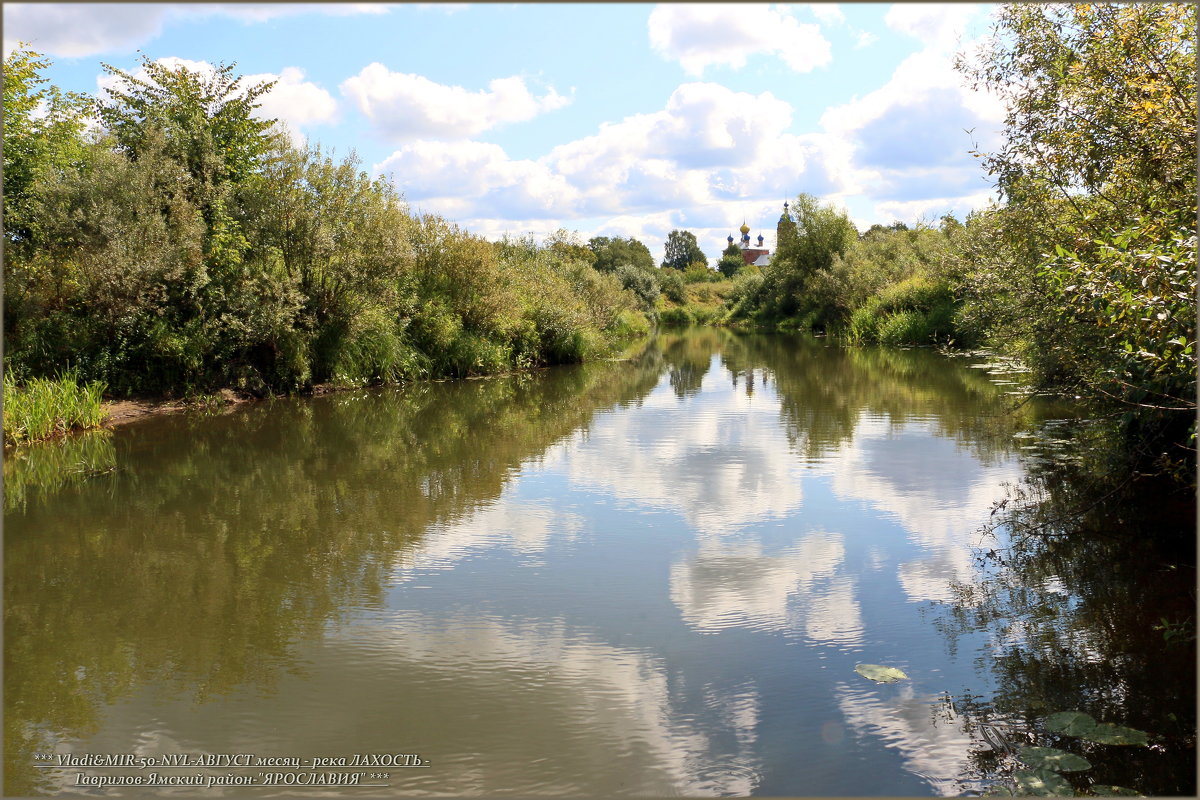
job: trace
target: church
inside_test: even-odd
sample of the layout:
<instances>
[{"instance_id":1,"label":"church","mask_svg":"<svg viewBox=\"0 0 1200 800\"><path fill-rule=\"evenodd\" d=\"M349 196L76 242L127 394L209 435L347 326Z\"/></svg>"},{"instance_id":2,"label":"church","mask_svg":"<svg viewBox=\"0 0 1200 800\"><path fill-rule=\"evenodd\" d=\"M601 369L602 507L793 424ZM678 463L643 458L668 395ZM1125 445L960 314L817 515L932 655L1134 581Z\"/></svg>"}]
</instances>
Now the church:
<instances>
[{"instance_id":1,"label":"church","mask_svg":"<svg viewBox=\"0 0 1200 800\"><path fill-rule=\"evenodd\" d=\"M770 251L764 247L764 238L760 233L757 239L756 247L751 247L750 228L743 220L743 224L739 229L742 235L737 245L746 264L762 268L769 264ZM777 244L782 235L785 226L790 226L794 232L795 224L789 213L789 204L785 201L783 207L783 211L777 225ZM731 234L727 240L730 246L734 246L735 240Z\"/></svg>"}]
</instances>

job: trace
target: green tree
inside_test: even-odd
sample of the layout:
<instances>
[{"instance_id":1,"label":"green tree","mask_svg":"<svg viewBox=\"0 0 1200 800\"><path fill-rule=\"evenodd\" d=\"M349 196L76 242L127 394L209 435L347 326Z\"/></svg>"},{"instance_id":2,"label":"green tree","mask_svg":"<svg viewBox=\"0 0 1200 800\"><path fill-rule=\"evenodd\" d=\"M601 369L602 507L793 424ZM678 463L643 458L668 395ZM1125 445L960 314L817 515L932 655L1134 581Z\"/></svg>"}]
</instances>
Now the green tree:
<instances>
[{"instance_id":1,"label":"green tree","mask_svg":"<svg viewBox=\"0 0 1200 800\"><path fill-rule=\"evenodd\" d=\"M814 196L801 192L792 207L796 225L796 236L779 244L765 275L766 292L772 301L767 313L788 317L794 315L802 306L808 282L817 271L829 269L835 257L843 254L857 236L857 231L844 211L828 204L823 204Z\"/></svg>"},{"instance_id":2,"label":"green tree","mask_svg":"<svg viewBox=\"0 0 1200 800\"><path fill-rule=\"evenodd\" d=\"M698 244L695 236L691 232L676 229L669 233L665 246L665 256L661 267L678 270L682 272L695 262L707 262L706 257Z\"/></svg>"},{"instance_id":3,"label":"green tree","mask_svg":"<svg viewBox=\"0 0 1200 800\"><path fill-rule=\"evenodd\" d=\"M1055 219L1066 212L1090 234L1104 231L1104 216L1123 222L1137 215L1154 198L1194 208L1196 147L1195 52L1197 11L1193 4L1008 4L1000 10L991 39L975 60L960 56L957 66L976 87L987 87L1008 102L1004 148L981 158L1009 203L1040 211ZM1058 239L1058 231L1050 231L1049 238Z\"/></svg>"},{"instance_id":4,"label":"green tree","mask_svg":"<svg viewBox=\"0 0 1200 800\"><path fill-rule=\"evenodd\" d=\"M74 93L63 93L41 74L52 62L20 44L3 61L3 200L6 264L18 253L27 254L31 241L33 220L27 208L37 180L75 168L84 156L86 145L83 133L90 105L84 96Z\"/></svg>"},{"instance_id":5,"label":"green tree","mask_svg":"<svg viewBox=\"0 0 1200 800\"><path fill-rule=\"evenodd\" d=\"M636 238L606 237L594 237L588 241L588 247L595 255L595 268L603 273L617 270L622 264L638 269L652 271L655 267L652 256L648 248Z\"/></svg>"},{"instance_id":6,"label":"green tree","mask_svg":"<svg viewBox=\"0 0 1200 800\"><path fill-rule=\"evenodd\" d=\"M145 79L103 63L103 69L119 81L107 90L108 98L98 104L98 114L106 129L113 134L119 146L136 160L152 131L161 131L167 140L167 152L184 166L192 177L191 196L205 211L207 219L222 186L240 183L255 172L272 145L271 137L265 135L277 120L256 117L257 100L275 84L269 81L243 88L241 77L234 76L235 63L217 65L210 74L162 64L142 55Z\"/></svg>"},{"instance_id":7,"label":"green tree","mask_svg":"<svg viewBox=\"0 0 1200 800\"><path fill-rule=\"evenodd\" d=\"M1071 392L1115 413L1118 432L1135 469L1164 469L1195 480L1187 465L1194 455L1196 316L1196 127L1195 47L1197 14L1194 4L1007 5L1000 10L991 40L974 59L961 58L958 67L970 80L1007 100L1004 147L981 157L1007 204L968 224L963 257L971 276L965 288L974 314L991 332L994 340L1027 359L1041 385Z\"/></svg>"},{"instance_id":8,"label":"green tree","mask_svg":"<svg viewBox=\"0 0 1200 800\"><path fill-rule=\"evenodd\" d=\"M741 269L745 266L745 260L736 245L731 244L723 251L722 256L717 265L717 269L721 274L727 278L731 278Z\"/></svg>"}]
</instances>

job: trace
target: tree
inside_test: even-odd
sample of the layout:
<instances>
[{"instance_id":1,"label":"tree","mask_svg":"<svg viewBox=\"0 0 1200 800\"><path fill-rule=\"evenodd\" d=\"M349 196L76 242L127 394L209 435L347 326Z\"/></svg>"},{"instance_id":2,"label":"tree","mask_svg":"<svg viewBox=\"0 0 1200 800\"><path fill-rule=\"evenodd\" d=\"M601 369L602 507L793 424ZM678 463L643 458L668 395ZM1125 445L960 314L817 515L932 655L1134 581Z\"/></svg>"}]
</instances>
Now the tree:
<instances>
[{"instance_id":1,"label":"tree","mask_svg":"<svg viewBox=\"0 0 1200 800\"><path fill-rule=\"evenodd\" d=\"M30 239L32 222L27 207L32 190L40 177L69 170L79 164L87 147L83 134L87 117L88 101L82 94L62 92L41 75L51 62L20 44L3 61L3 205L6 240L6 262L11 263L12 248L25 249Z\"/></svg>"},{"instance_id":2,"label":"tree","mask_svg":"<svg viewBox=\"0 0 1200 800\"><path fill-rule=\"evenodd\" d=\"M1190 4L1112 4L1040 5L1015 4L1001 8L991 39L974 59L961 58L957 66L970 80L1005 99L1008 107L1003 148L981 156L1007 204L967 227L968 293L995 339L1026 359L1043 387L1070 391L1113 413L1134 469L1164 469L1185 476L1194 453L1196 338L1196 127L1195 45L1197 10Z\"/></svg>"},{"instance_id":3,"label":"tree","mask_svg":"<svg viewBox=\"0 0 1200 800\"><path fill-rule=\"evenodd\" d=\"M1129 219L1156 197L1194 208L1196 178L1195 40L1198 10L1191 4L1146 4L1006 5L1001 9L990 41L974 60L961 56L956 65L976 87L986 87L1008 102L1004 148L981 158L1007 201L1058 216L1060 202L1089 232L1103 231L1103 220L1084 220L1092 212Z\"/></svg>"},{"instance_id":4,"label":"tree","mask_svg":"<svg viewBox=\"0 0 1200 800\"><path fill-rule=\"evenodd\" d=\"M654 270L654 263L650 251L642 242L632 237L625 239L618 237L593 237L588 243L588 247L595 255L594 267L601 272L612 272L622 265L644 270Z\"/></svg>"},{"instance_id":5,"label":"tree","mask_svg":"<svg viewBox=\"0 0 1200 800\"><path fill-rule=\"evenodd\" d=\"M183 66L171 67L142 56L143 79L107 64L101 64L106 73L120 80L97 107L101 121L123 150L136 160L152 130L161 130L167 139L167 152L185 166L192 178L191 195L209 216L222 186L239 183L257 171L271 146L271 138L265 135L277 120L256 117L257 99L272 88L275 82L262 82L246 88L233 73L236 64L218 64L211 73L192 71Z\"/></svg>"},{"instance_id":6,"label":"tree","mask_svg":"<svg viewBox=\"0 0 1200 800\"><path fill-rule=\"evenodd\" d=\"M857 237L857 231L845 212L831 205L822 204L812 195L801 193L792 207L796 225L796 236L778 244L765 277L769 297L773 298L776 313L791 317L799 309L802 295L811 276L819 270L829 270L835 257L844 254L849 246Z\"/></svg>"},{"instance_id":7,"label":"tree","mask_svg":"<svg viewBox=\"0 0 1200 800\"><path fill-rule=\"evenodd\" d=\"M591 265L595 262L595 253L587 246L582 243L577 232L560 228L546 238L543 244L544 249L554 253L560 258L579 261Z\"/></svg>"},{"instance_id":8,"label":"tree","mask_svg":"<svg viewBox=\"0 0 1200 800\"><path fill-rule=\"evenodd\" d=\"M717 270L723 275L728 278L732 278L735 273L745 265L745 260L739 248L735 244L731 244L723 251L722 256L717 265Z\"/></svg>"},{"instance_id":9,"label":"tree","mask_svg":"<svg viewBox=\"0 0 1200 800\"><path fill-rule=\"evenodd\" d=\"M676 229L670 232L665 246L665 256L661 267L685 271L693 262L707 262L707 258L699 247L695 235L688 231L681 231Z\"/></svg>"}]
</instances>

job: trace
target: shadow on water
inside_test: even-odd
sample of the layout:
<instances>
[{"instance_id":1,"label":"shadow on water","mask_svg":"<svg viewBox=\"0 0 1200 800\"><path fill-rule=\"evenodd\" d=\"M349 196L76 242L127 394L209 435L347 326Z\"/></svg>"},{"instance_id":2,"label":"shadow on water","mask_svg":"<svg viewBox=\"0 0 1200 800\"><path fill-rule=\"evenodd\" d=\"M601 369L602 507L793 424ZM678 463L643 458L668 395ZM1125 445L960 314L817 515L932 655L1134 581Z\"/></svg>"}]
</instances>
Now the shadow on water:
<instances>
[{"instance_id":1,"label":"shadow on water","mask_svg":"<svg viewBox=\"0 0 1200 800\"><path fill-rule=\"evenodd\" d=\"M1056 747L1085 756L1092 769L1063 774L1076 792L1094 791L1093 786L1121 786L1146 795L1194 795L1196 791L1195 576L1194 499L1179 487L1143 480L1102 496L1073 465L1053 464L1033 469L1024 483L1010 492L1009 506L998 515L1008 533L1003 547L995 539L980 557L980 573L988 578L957 585L957 602L944 605L937 622L951 646L963 635L985 632L993 645L979 655L980 667L995 675L998 687L992 697L956 697L948 716L961 715L971 728L995 722L1015 745ZM1079 710L1092 718L1149 733L1149 746L1107 743L1065 734L1046 724L1051 714ZM984 747L973 758L974 779L1011 786L1013 773L1029 768Z\"/></svg>"}]
</instances>

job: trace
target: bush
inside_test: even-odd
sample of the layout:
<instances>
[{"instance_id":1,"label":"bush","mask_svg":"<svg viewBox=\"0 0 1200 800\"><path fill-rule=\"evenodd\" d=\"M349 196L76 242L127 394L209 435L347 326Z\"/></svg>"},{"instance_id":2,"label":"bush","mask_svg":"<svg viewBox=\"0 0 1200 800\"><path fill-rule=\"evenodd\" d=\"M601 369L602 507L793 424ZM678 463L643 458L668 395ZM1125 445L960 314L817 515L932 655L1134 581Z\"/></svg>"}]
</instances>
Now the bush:
<instances>
[{"instance_id":1,"label":"bush","mask_svg":"<svg viewBox=\"0 0 1200 800\"><path fill-rule=\"evenodd\" d=\"M659 286L663 295L673 302L679 304L686 303L686 293L684 277L679 271L667 268L659 270L657 276Z\"/></svg>"},{"instance_id":2,"label":"bush","mask_svg":"<svg viewBox=\"0 0 1200 800\"><path fill-rule=\"evenodd\" d=\"M919 311L911 310L904 310L893 313L886 318L879 327L877 335L879 343L892 346L901 345L915 345L929 343L933 330L927 315Z\"/></svg>"},{"instance_id":3,"label":"bush","mask_svg":"<svg viewBox=\"0 0 1200 800\"><path fill-rule=\"evenodd\" d=\"M666 309L660 312L659 319L660 325L667 326L686 326L691 325L695 321L692 315L687 308L681 306Z\"/></svg>"},{"instance_id":4,"label":"bush","mask_svg":"<svg viewBox=\"0 0 1200 800\"><path fill-rule=\"evenodd\" d=\"M635 266L631 264L620 264L613 271L624 288L632 292L638 299L643 309L653 309L661 291L653 271Z\"/></svg>"},{"instance_id":5,"label":"bush","mask_svg":"<svg viewBox=\"0 0 1200 800\"><path fill-rule=\"evenodd\" d=\"M683 274L683 279L685 283L702 283L719 281L724 279L723 274L715 270L709 269L707 265L703 263L692 263Z\"/></svg>"}]
</instances>

